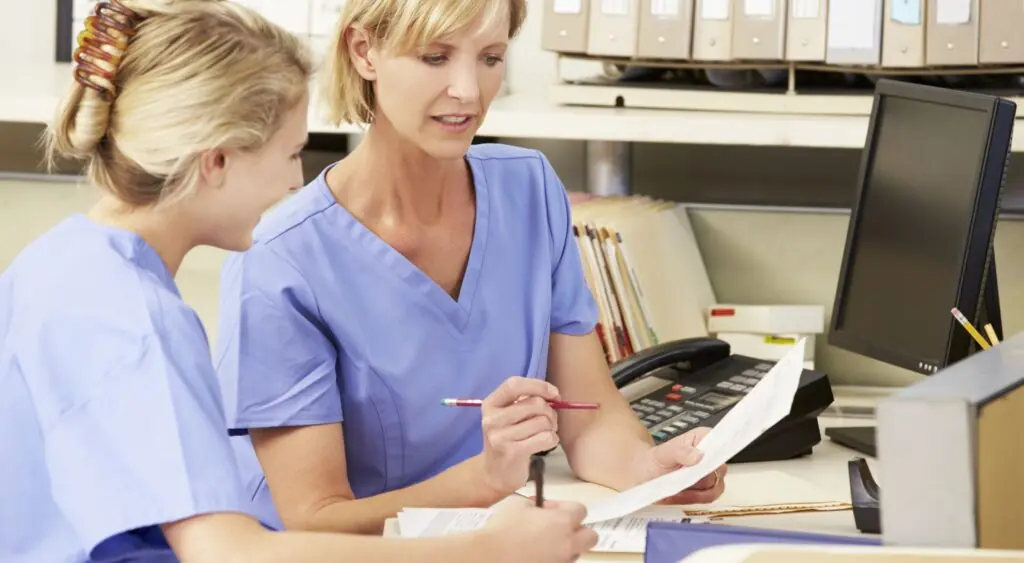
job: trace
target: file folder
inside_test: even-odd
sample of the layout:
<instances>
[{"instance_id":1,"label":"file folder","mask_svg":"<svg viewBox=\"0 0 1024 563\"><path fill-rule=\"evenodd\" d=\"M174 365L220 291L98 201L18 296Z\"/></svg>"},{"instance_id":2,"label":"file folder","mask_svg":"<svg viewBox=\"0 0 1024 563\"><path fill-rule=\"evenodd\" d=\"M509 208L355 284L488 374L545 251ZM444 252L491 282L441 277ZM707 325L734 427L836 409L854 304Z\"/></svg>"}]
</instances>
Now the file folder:
<instances>
[{"instance_id":1,"label":"file folder","mask_svg":"<svg viewBox=\"0 0 1024 563\"><path fill-rule=\"evenodd\" d=\"M639 33L637 47L637 56L643 58L654 58L676 60L685 60L690 59L693 24L693 12L694 0L642 0L639 21Z\"/></svg>"},{"instance_id":2,"label":"file folder","mask_svg":"<svg viewBox=\"0 0 1024 563\"><path fill-rule=\"evenodd\" d=\"M542 21L542 27L541 48L544 50L565 53L583 54L587 52L589 23L590 0L545 0L545 8Z\"/></svg>"},{"instance_id":3,"label":"file folder","mask_svg":"<svg viewBox=\"0 0 1024 563\"><path fill-rule=\"evenodd\" d=\"M731 0L696 0L693 30L693 59L707 61L728 61L733 59L732 52L732 41L733 25Z\"/></svg>"},{"instance_id":4,"label":"file folder","mask_svg":"<svg viewBox=\"0 0 1024 563\"><path fill-rule=\"evenodd\" d=\"M587 52L592 55L601 56L624 57L632 57L636 55L639 21L639 0L592 0L590 8Z\"/></svg>"},{"instance_id":5,"label":"file folder","mask_svg":"<svg viewBox=\"0 0 1024 563\"><path fill-rule=\"evenodd\" d=\"M881 546L881 539L875 536L846 536L751 528L730 525L706 523L682 523L654 521L648 523L644 563L676 563L699 550L722 545L745 544L795 544Z\"/></svg>"},{"instance_id":6,"label":"file folder","mask_svg":"<svg viewBox=\"0 0 1024 563\"><path fill-rule=\"evenodd\" d=\"M928 0L927 8L926 49L926 63L930 66L946 66L977 65L979 58L979 0Z\"/></svg>"},{"instance_id":7,"label":"file folder","mask_svg":"<svg viewBox=\"0 0 1024 563\"><path fill-rule=\"evenodd\" d=\"M782 61L785 55L785 26L788 20L785 8L787 0L735 0L734 11L732 57L739 60L761 60Z\"/></svg>"},{"instance_id":8,"label":"file folder","mask_svg":"<svg viewBox=\"0 0 1024 563\"><path fill-rule=\"evenodd\" d=\"M926 0L885 0L885 14L883 26L882 65L886 67L899 68L903 67L916 68L925 66L925 12Z\"/></svg>"},{"instance_id":9,"label":"file folder","mask_svg":"<svg viewBox=\"0 0 1024 563\"><path fill-rule=\"evenodd\" d=\"M1016 0L985 0L980 16L979 64L1017 64L1024 63L1024 1Z\"/></svg>"},{"instance_id":10,"label":"file folder","mask_svg":"<svg viewBox=\"0 0 1024 563\"><path fill-rule=\"evenodd\" d=\"M828 0L789 0L789 9L786 33L786 60L820 62L825 61Z\"/></svg>"},{"instance_id":11,"label":"file folder","mask_svg":"<svg viewBox=\"0 0 1024 563\"><path fill-rule=\"evenodd\" d=\"M880 65L881 58L883 0L829 0L829 8L827 16L827 38L826 63L838 65Z\"/></svg>"}]
</instances>

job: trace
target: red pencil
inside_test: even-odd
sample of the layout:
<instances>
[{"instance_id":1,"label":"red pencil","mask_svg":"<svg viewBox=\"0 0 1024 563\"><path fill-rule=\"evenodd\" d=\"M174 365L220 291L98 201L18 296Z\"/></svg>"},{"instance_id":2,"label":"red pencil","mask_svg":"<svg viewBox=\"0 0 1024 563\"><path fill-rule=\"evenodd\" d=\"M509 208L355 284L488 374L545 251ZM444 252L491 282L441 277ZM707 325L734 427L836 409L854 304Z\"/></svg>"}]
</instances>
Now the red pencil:
<instances>
[{"instance_id":1,"label":"red pencil","mask_svg":"<svg viewBox=\"0 0 1024 563\"><path fill-rule=\"evenodd\" d=\"M565 401L548 401L548 403L554 410L570 410L593 409L599 408L598 403L592 403ZM480 407L483 401L479 399L458 399L449 398L441 400L441 404L445 406L462 407Z\"/></svg>"}]
</instances>

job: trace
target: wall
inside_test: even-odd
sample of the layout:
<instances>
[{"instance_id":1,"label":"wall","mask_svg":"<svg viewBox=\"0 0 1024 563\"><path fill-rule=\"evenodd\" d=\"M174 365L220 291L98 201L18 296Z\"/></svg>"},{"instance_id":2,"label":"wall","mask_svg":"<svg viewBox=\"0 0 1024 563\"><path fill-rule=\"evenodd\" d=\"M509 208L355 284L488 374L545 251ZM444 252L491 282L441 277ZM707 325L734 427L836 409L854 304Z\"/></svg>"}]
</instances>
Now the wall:
<instances>
[{"instance_id":1,"label":"wall","mask_svg":"<svg viewBox=\"0 0 1024 563\"><path fill-rule=\"evenodd\" d=\"M830 312L848 218L841 210L851 198L859 156L858 151L775 147L692 146L636 143L633 150L633 183L635 192L686 202L739 204L743 207L702 207L693 210L693 223L716 294L722 302L770 303L779 302L822 304ZM0 271L23 245L70 212L86 208L94 194L64 182L0 181ZM509 58L509 89L513 92L542 92L555 76L555 57L539 50L540 0L532 0L530 17ZM1024 242L1024 222L1002 221L996 238L1005 329L1009 334L1024 329L1024 285L1015 282L1024 276L1024 255L1012 252ZM5 14L14 21L27 22L0 36L5 52L26 53L20 61L48 64L52 57L52 2L13 3ZM918 376L844 353L821 340L818 345L818 363L839 383L903 385ZM217 269L222 255L205 249L188 257L178 278L185 298L194 304L215 339ZM547 154L569 189L580 190L584 184L584 143L510 139L512 143L540 148ZM38 127L0 126L0 170L31 169L38 155L27 149L38 134ZM1016 154L1012 162L1007 205L1024 208L1024 157ZM567 72L576 75L595 71L594 65L567 65ZM777 206L750 208L751 204Z\"/></svg>"}]
</instances>

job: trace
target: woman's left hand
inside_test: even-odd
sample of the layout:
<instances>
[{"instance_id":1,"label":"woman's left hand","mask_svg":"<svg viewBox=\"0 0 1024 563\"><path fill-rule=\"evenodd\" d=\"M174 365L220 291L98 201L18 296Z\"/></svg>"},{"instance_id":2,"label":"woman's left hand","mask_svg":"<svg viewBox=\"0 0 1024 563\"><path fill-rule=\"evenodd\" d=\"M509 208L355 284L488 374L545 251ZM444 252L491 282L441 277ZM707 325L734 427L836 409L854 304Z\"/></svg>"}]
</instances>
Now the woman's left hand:
<instances>
[{"instance_id":1,"label":"woman's left hand","mask_svg":"<svg viewBox=\"0 0 1024 563\"><path fill-rule=\"evenodd\" d=\"M701 440L710 432L710 428L699 427L650 449L641 461L640 473L644 482L670 472L699 463L704 455L697 448ZM719 498L725 490L726 465L722 465L689 488L659 502L659 504L674 504L683 505L711 503Z\"/></svg>"}]
</instances>

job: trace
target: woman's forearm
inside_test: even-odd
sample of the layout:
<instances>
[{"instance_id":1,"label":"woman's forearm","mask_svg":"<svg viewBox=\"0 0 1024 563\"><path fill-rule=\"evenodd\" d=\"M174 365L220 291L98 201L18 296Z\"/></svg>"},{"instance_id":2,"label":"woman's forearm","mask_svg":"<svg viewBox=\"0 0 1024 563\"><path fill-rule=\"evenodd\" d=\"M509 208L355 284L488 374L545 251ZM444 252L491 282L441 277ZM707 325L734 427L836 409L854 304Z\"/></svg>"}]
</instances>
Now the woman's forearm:
<instances>
[{"instance_id":1,"label":"woman's forearm","mask_svg":"<svg viewBox=\"0 0 1024 563\"><path fill-rule=\"evenodd\" d=\"M491 551L494 532L486 529L444 538L385 538L299 531L273 532L267 530L255 521L243 515L222 513L199 516L163 526L164 533L181 563L268 563L286 561L293 563L365 562L382 563L432 563L437 561L470 562Z\"/></svg>"},{"instance_id":2,"label":"woman's forearm","mask_svg":"<svg viewBox=\"0 0 1024 563\"><path fill-rule=\"evenodd\" d=\"M304 529L378 535L382 532L385 520L395 516L406 507L488 507L504 498L513 491L498 491L489 486L484 478L483 464L480 456L475 456L427 480L402 489L398 489L370 497L358 499L334 499L316 508L300 526Z\"/></svg>"},{"instance_id":3,"label":"woman's forearm","mask_svg":"<svg viewBox=\"0 0 1024 563\"><path fill-rule=\"evenodd\" d=\"M619 490L623 490L639 484L643 479L641 475L642 457L653 447L653 440L636 418L631 409L626 408L602 414L562 444L567 460L574 474L582 480Z\"/></svg>"}]
</instances>

